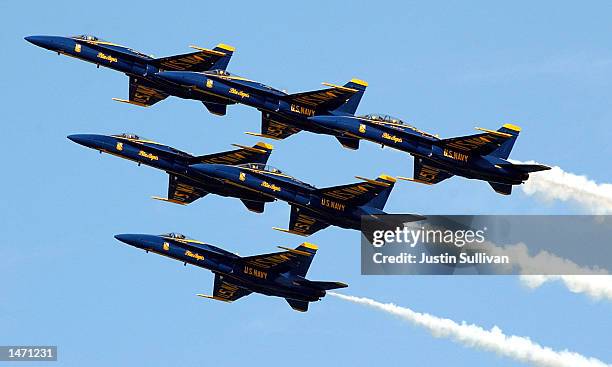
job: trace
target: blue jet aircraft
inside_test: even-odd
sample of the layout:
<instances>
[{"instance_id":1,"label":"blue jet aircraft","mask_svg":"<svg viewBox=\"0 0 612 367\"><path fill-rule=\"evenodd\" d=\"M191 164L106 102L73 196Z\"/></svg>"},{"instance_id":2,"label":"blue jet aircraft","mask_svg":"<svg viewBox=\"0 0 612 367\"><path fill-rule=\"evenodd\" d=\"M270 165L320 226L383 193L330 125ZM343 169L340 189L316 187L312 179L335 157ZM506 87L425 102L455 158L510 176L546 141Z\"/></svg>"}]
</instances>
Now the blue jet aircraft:
<instances>
[{"instance_id":1,"label":"blue jet aircraft","mask_svg":"<svg viewBox=\"0 0 612 367\"><path fill-rule=\"evenodd\" d=\"M170 83L155 76L158 72L166 70L196 71L217 70L225 70L235 49L225 44L219 44L212 50L194 46L190 46L199 51L186 54L157 58L114 43L108 42L91 35L81 35L72 37L52 36L31 36L24 38L29 42L40 47L62 54L103 66L122 72L129 76L129 100L112 98L117 101L147 107L152 105L166 98L170 95L189 99L194 97L183 88L177 88L174 83ZM217 103L230 103L226 100L217 100L211 96L210 101Z\"/></svg>"},{"instance_id":2,"label":"blue jet aircraft","mask_svg":"<svg viewBox=\"0 0 612 367\"><path fill-rule=\"evenodd\" d=\"M323 188L318 188L297 179L276 168L260 163L251 163L240 165L216 164L199 165L199 169L209 177L214 178L236 187L255 192L272 200L281 200L290 204L291 210L289 225L289 229L273 228L280 231L304 236L308 236L331 225L339 226L343 228L361 230L361 216L368 216L372 218L379 218L381 214L386 214L383 209L396 181L393 177L382 175L373 180L357 176L362 182ZM424 219L424 217L417 215L407 215L414 221Z\"/></svg>"},{"instance_id":3,"label":"blue jet aircraft","mask_svg":"<svg viewBox=\"0 0 612 367\"><path fill-rule=\"evenodd\" d=\"M394 177L382 175L375 180L358 177L364 182L318 189L266 164L272 149L270 144L260 143L252 147L237 146L241 149L197 157L192 155L133 134L125 134L109 136L102 135L80 134L68 136L69 139L81 145L167 171L170 175L168 198L155 198L160 200L181 204L187 204L209 193L225 196L239 198L249 210L259 213L263 213L265 203L280 200L288 202L291 206L289 229L275 229L294 234L307 236L331 225L360 230L361 215L373 216L385 213L383 209L395 183ZM423 218L415 215L415 221Z\"/></svg>"},{"instance_id":4,"label":"blue jet aircraft","mask_svg":"<svg viewBox=\"0 0 612 367\"><path fill-rule=\"evenodd\" d=\"M302 130L323 134L333 134L334 131L309 122L308 118L313 116L342 115L354 115L368 83L358 79L353 79L344 85L340 86L327 83L322 83L330 88L293 94L289 94L256 81L231 74L224 70L211 70L201 72L179 71L164 71L158 73L158 77L185 88L186 92L200 99L208 108L212 112L218 115L225 115L227 104L239 103L259 109L262 113L261 134L251 132L247 134L275 139L283 139ZM337 135L338 140L344 145L351 145L352 140L344 139L342 135ZM212 99L225 99L228 103L215 104Z\"/></svg>"},{"instance_id":5,"label":"blue jet aircraft","mask_svg":"<svg viewBox=\"0 0 612 367\"><path fill-rule=\"evenodd\" d=\"M496 192L505 195L511 194L512 186L521 184L529 178L529 173L551 169L547 166L538 164L518 164L510 162L508 158L521 129L516 125L506 124L496 131L478 128L482 133L466 136L442 139L411 126L399 119L384 115L370 115L360 116L344 115L342 116L315 116L308 118L312 123L342 136L346 140L352 140L351 147L358 148L361 139L373 142L409 153L415 157L413 178L398 177L402 179L428 184L435 184L456 175L468 178L487 181ZM346 147L350 144L342 144Z\"/></svg>"},{"instance_id":6,"label":"blue jet aircraft","mask_svg":"<svg viewBox=\"0 0 612 367\"><path fill-rule=\"evenodd\" d=\"M344 282L312 281L305 278L317 249L315 245L305 242L294 249L279 247L286 251L253 256L243 257L209 244L191 239L179 233L171 233L160 235L134 234L121 234L114 236L118 240L135 247L177 260L212 271L215 276L212 296L198 294L198 296L226 302L233 302L254 292L269 296L283 297L295 311L307 312L310 302L318 301L325 296L327 290L348 287Z\"/></svg>"},{"instance_id":7,"label":"blue jet aircraft","mask_svg":"<svg viewBox=\"0 0 612 367\"><path fill-rule=\"evenodd\" d=\"M169 175L168 198L154 197L155 199L180 204L188 204L210 193L223 196L230 196L240 199L249 210L261 213L264 208L263 204L274 200L253 191L226 185L222 182L211 178L200 171L199 167L211 163L241 164L250 163L266 164L273 147L269 144L260 142L251 147L236 145L239 149L207 155L197 156L169 147L134 134L105 135L87 134L78 134L67 136L70 140L87 147L133 161L166 171Z\"/></svg>"}]
</instances>

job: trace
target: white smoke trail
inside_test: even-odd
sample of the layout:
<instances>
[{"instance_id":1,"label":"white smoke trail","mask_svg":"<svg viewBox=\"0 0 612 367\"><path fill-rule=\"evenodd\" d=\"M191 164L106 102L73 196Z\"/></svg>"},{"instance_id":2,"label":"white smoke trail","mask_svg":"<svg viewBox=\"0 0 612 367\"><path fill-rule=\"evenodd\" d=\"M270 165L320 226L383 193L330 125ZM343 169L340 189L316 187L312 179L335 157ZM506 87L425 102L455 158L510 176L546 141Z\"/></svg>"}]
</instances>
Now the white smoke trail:
<instances>
[{"instance_id":1,"label":"white smoke trail","mask_svg":"<svg viewBox=\"0 0 612 367\"><path fill-rule=\"evenodd\" d=\"M604 268L580 266L570 260L562 258L547 251L540 251L534 255L530 255L527 246L523 243L502 246L487 242L490 255L506 255L512 259L512 265L518 267L521 282L529 288L537 288L546 282L561 281L573 293L584 293L597 300L604 299L612 300L612 277ZM539 274L570 274L572 275L526 275L530 274Z\"/></svg>"},{"instance_id":2,"label":"white smoke trail","mask_svg":"<svg viewBox=\"0 0 612 367\"><path fill-rule=\"evenodd\" d=\"M608 275L521 275L520 278L523 284L530 288L539 288L543 283L553 281L561 281L572 293L584 293L597 300L603 299L612 300L612 276Z\"/></svg>"},{"instance_id":3,"label":"white smoke trail","mask_svg":"<svg viewBox=\"0 0 612 367\"><path fill-rule=\"evenodd\" d=\"M547 201L552 201L556 200L575 203L593 214L612 214L612 184L606 183L597 183L589 178L564 171L559 166L553 166L551 170L533 173L525 184L521 186L524 193L530 196L535 196ZM612 277L601 275L564 275L562 276L520 276L523 283L531 288L536 288L547 282L556 280L561 281L574 293L585 293L596 299L606 298L612 300ZM511 161L513 163L539 164L534 161L525 162Z\"/></svg>"},{"instance_id":4,"label":"white smoke trail","mask_svg":"<svg viewBox=\"0 0 612 367\"><path fill-rule=\"evenodd\" d=\"M526 183L520 186L524 193L530 196L535 196L541 198L546 201L552 201L557 200L565 202L572 202L580 206L593 214L612 214L612 184L606 183L598 183L586 177L563 171L559 166L553 166L551 170L532 173ZM523 162L511 160L512 163L539 164L533 161Z\"/></svg>"},{"instance_id":5,"label":"white smoke trail","mask_svg":"<svg viewBox=\"0 0 612 367\"><path fill-rule=\"evenodd\" d=\"M440 318L429 314L419 313L407 308L388 303L381 303L370 299L345 295L333 292L327 294L352 302L368 306L397 316L411 323L425 328L435 337L449 338L466 346L497 353L499 355L511 358L518 361L541 367L608 367L612 366L594 358L587 357L577 353L566 350L558 351L540 345L530 340L529 338L503 334L502 330L496 326L488 330L476 325L464 323L460 324L452 320Z\"/></svg>"}]
</instances>

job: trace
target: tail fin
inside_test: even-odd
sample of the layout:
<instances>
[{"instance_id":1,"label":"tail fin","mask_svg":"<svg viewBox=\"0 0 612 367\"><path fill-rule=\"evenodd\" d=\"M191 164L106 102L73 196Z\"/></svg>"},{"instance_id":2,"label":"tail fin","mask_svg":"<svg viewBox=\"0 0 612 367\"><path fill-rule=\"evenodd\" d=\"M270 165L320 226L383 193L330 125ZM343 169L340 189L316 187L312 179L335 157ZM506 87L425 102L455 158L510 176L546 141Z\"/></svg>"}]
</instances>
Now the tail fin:
<instances>
[{"instance_id":1,"label":"tail fin","mask_svg":"<svg viewBox=\"0 0 612 367\"><path fill-rule=\"evenodd\" d=\"M189 160L189 164L205 163L216 164L225 164L234 165L246 163L267 163L273 149L273 145L262 142L259 142L252 147L242 146L244 145L232 144L240 149L194 157Z\"/></svg>"},{"instance_id":2,"label":"tail fin","mask_svg":"<svg viewBox=\"0 0 612 367\"><path fill-rule=\"evenodd\" d=\"M330 88L287 95L285 98L291 105L291 110L296 113L304 115L308 117L324 114L354 114L367 86L367 82L357 79L353 79L343 86L326 83L322 84Z\"/></svg>"},{"instance_id":3,"label":"tail fin","mask_svg":"<svg viewBox=\"0 0 612 367\"><path fill-rule=\"evenodd\" d=\"M521 128L515 125L509 124L504 124L501 128L497 130L498 132L511 135L511 136L502 143L498 148L493 151L490 155L504 159L508 158L515 142L516 141L521 130Z\"/></svg>"},{"instance_id":4,"label":"tail fin","mask_svg":"<svg viewBox=\"0 0 612 367\"><path fill-rule=\"evenodd\" d=\"M317 192L325 203L327 203L322 205L342 208L343 205L360 206L365 205L382 210L394 186L396 179L390 176L385 175L381 175L374 180L358 176L355 177L365 182L355 183L318 189Z\"/></svg>"},{"instance_id":5,"label":"tail fin","mask_svg":"<svg viewBox=\"0 0 612 367\"><path fill-rule=\"evenodd\" d=\"M358 91L350 97L346 102L336 109L330 112L336 114L345 114L354 115L357 109L361 99L368 85L368 83L362 80L356 79L352 79L347 83L343 87L353 89Z\"/></svg>"},{"instance_id":6,"label":"tail fin","mask_svg":"<svg viewBox=\"0 0 612 367\"><path fill-rule=\"evenodd\" d=\"M215 69L225 70L235 50L234 47L223 44L219 44L213 50L196 46L189 46L198 52L183 54L159 58L151 60L151 63L160 69L168 71L185 71L200 72Z\"/></svg>"},{"instance_id":7,"label":"tail fin","mask_svg":"<svg viewBox=\"0 0 612 367\"><path fill-rule=\"evenodd\" d=\"M302 277L306 276L313 259L316 254L318 247L312 243L304 242L294 249L290 249L281 247L279 248L286 249L291 255L297 255L292 268L291 272L297 275Z\"/></svg>"},{"instance_id":8,"label":"tail fin","mask_svg":"<svg viewBox=\"0 0 612 367\"><path fill-rule=\"evenodd\" d=\"M242 258L245 263L256 268L279 272L284 272L289 271L296 275L303 277L306 275L317 250L317 246L308 242L304 242L295 249L288 248L279 246L278 247L286 251L251 256Z\"/></svg>"},{"instance_id":9,"label":"tail fin","mask_svg":"<svg viewBox=\"0 0 612 367\"><path fill-rule=\"evenodd\" d=\"M230 60L235 50L234 46L230 46L225 44L219 44L212 50L220 52L226 55L221 57L212 65L211 69L213 70L217 69L218 70L226 70Z\"/></svg>"},{"instance_id":10,"label":"tail fin","mask_svg":"<svg viewBox=\"0 0 612 367\"><path fill-rule=\"evenodd\" d=\"M389 185L383 190L375 197L367 203L367 205L381 210L383 209L387 201L396 181L397 180L393 177L385 175L380 175L375 181L387 184Z\"/></svg>"}]
</instances>

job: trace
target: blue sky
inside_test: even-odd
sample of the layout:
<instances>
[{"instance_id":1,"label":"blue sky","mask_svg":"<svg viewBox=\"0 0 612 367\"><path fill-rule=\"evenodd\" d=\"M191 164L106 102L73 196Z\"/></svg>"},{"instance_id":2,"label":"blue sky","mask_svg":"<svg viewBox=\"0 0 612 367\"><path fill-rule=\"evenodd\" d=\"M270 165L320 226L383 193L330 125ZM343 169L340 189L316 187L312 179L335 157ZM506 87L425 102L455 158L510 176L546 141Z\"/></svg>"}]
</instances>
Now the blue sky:
<instances>
[{"instance_id":1,"label":"blue sky","mask_svg":"<svg viewBox=\"0 0 612 367\"><path fill-rule=\"evenodd\" d=\"M274 231L272 226L287 227L290 209L283 201L268 205L263 216L246 211L238 200L210 196L184 208L149 199L151 195L166 195L167 174L78 146L66 139L67 134L134 132L194 153L205 154L228 149L231 143L251 144L258 140L242 133L259 129L260 113L245 106L231 106L226 117L211 116L200 103L170 98L148 109L113 102L112 97L127 98L127 76L42 50L24 41L23 36L39 34L65 35L90 33L160 57L188 51L191 43L207 48L223 41L238 48L228 70L292 92L316 89L324 81L340 84L355 76L370 82L358 113L378 112L396 115L424 130L446 137L471 133L474 126L494 128L509 121L524 128L511 157L520 160L535 159L606 183L612 180L609 168L612 65L610 2L598 1L577 5L549 1L504 4L451 2L309 2L305 5L283 2L153 4L132 2L42 2L36 4L1 1L3 68L0 82L3 111L3 173L0 229L5 234L0 247L0 344L58 344L61 366L102 366L144 363L150 366L181 365L185 366L289 363L295 367L316 364L394 365L514 366L515 362L439 339L381 313L330 298L314 304L306 315L292 311L283 300L254 295L229 305L200 299L194 294L211 292L212 273L123 245L113 238L114 233L155 233L178 231L244 255L273 251L277 245L296 246L302 238ZM572 294L559 284L548 284L537 290L525 290L516 277L360 276L359 271L359 233L332 227L309 238L321 248L308 275L311 279L344 281L351 286L345 292L404 305L420 311L490 327L498 324L507 334L525 335L544 345L612 361L610 337L612 305ZM355 175L374 177L381 173L411 176L413 160L405 154L365 143L358 152L343 150L334 138L302 133L278 143L269 163L319 187L353 182ZM583 212L569 205L541 203L517 190L510 198L497 195L484 183L455 178L435 187L398 182L386 209L393 213L454 214L572 214Z\"/></svg>"}]
</instances>

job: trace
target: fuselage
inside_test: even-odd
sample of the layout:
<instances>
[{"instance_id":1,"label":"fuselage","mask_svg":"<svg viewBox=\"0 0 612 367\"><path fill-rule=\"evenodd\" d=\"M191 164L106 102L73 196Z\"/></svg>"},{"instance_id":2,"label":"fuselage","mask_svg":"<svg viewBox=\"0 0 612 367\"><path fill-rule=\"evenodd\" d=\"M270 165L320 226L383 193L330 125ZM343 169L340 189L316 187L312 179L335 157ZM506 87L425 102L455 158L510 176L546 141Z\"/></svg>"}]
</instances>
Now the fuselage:
<instances>
[{"instance_id":1,"label":"fuselage","mask_svg":"<svg viewBox=\"0 0 612 367\"><path fill-rule=\"evenodd\" d=\"M25 39L40 47L68 56L72 57L121 72L128 75L144 79L156 88L172 95L188 99L193 99L188 90L178 87L174 84L156 76L160 69L153 62L153 57L121 45L100 40L94 37L88 36L67 37L59 36L30 36Z\"/></svg>"},{"instance_id":2,"label":"fuselage","mask_svg":"<svg viewBox=\"0 0 612 367\"><path fill-rule=\"evenodd\" d=\"M190 159L194 158L192 155L156 142L145 139L132 134L126 134L113 136L90 134L78 134L67 137L72 141L90 148L162 170L172 174L186 178L207 192L223 196L235 197L241 199L268 201L273 201L264 196L250 191L227 185L216 178L207 175L198 168L199 164L190 164Z\"/></svg>"},{"instance_id":3,"label":"fuselage","mask_svg":"<svg viewBox=\"0 0 612 367\"><path fill-rule=\"evenodd\" d=\"M159 73L159 77L186 88L192 97L205 102L211 97L225 99L259 109L265 114L267 119L278 119L302 130L323 134L333 134L333 131L309 122L308 118L317 114L325 113L325 111L317 111L313 108L286 99L287 93L253 80L234 75L222 70L211 70L203 72L168 71Z\"/></svg>"},{"instance_id":4,"label":"fuselage","mask_svg":"<svg viewBox=\"0 0 612 367\"><path fill-rule=\"evenodd\" d=\"M231 279L231 283L250 291L270 296L275 296L309 302L316 301L325 296L324 290L314 288L294 283L300 278L289 272L279 273L253 267L237 255L212 245L186 238L181 235L170 234L164 235L132 234L123 234L115 236L118 240L135 247L202 268L207 269L215 273Z\"/></svg>"},{"instance_id":5,"label":"fuselage","mask_svg":"<svg viewBox=\"0 0 612 367\"><path fill-rule=\"evenodd\" d=\"M528 177L525 173L514 171L508 168L499 167L499 164L508 162L506 160L493 156L472 155L446 148L442 145L437 137L400 122L379 121L368 117L348 116L315 116L308 119L313 123L332 130L337 134L373 142L385 147L390 147L410 154L418 158L428 159L428 164L454 175L458 175L468 178L515 185L524 182Z\"/></svg>"},{"instance_id":6,"label":"fuselage","mask_svg":"<svg viewBox=\"0 0 612 367\"><path fill-rule=\"evenodd\" d=\"M319 218L330 224L345 228L360 229L361 215L384 214L384 211L366 206L351 206L346 203L319 195L316 188L278 170L266 166L249 164L237 166L218 164L199 164L198 169L211 177L215 177L232 186L256 192L273 199L281 200L293 205L315 212Z\"/></svg>"}]
</instances>

